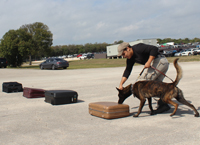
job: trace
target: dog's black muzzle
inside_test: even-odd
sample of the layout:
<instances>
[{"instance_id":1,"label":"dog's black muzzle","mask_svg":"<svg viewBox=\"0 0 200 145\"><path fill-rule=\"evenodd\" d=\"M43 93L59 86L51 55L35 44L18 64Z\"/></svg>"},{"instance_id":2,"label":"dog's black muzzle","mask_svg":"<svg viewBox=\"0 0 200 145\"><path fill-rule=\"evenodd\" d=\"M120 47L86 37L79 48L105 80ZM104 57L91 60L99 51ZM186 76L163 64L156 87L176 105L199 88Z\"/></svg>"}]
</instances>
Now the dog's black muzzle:
<instances>
[{"instance_id":1,"label":"dog's black muzzle","mask_svg":"<svg viewBox=\"0 0 200 145\"><path fill-rule=\"evenodd\" d=\"M122 96L119 95L118 105L119 104L123 104L123 103L126 98Z\"/></svg>"}]
</instances>

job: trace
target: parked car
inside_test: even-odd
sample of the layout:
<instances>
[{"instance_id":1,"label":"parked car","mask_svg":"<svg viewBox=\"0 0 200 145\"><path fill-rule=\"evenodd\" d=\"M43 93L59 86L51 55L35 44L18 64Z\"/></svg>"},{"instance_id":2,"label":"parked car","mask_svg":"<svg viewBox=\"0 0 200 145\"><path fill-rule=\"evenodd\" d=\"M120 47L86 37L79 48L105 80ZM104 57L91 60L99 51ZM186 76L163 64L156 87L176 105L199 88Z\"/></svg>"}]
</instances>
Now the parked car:
<instances>
[{"instance_id":1,"label":"parked car","mask_svg":"<svg viewBox=\"0 0 200 145\"><path fill-rule=\"evenodd\" d=\"M65 68L69 67L69 65L68 61L65 60L60 58L51 58L47 59L47 60L43 62L39 65L41 70L44 69L51 69L53 70L59 68L67 69Z\"/></svg>"},{"instance_id":2,"label":"parked car","mask_svg":"<svg viewBox=\"0 0 200 145\"><path fill-rule=\"evenodd\" d=\"M89 53L88 55L87 53L87 59L93 59L94 58L94 54L93 53Z\"/></svg>"},{"instance_id":3,"label":"parked car","mask_svg":"<svg viewBox=\"0 0 200 145\"><path fill-rule=\"evenodd\" d=\"M175 53L175 51L173 50L169 51L164 51L166 52L162 54L166 57L173 57Z\"/></svg>"},{"instance_id":4,"label":"parked car","mask_svg":"<svg viewBox=\"0 0 200 145\"><path fill-rule=\"evenodd\" d=\"M6 68L7 66L7 62L6 58L0 58L0 69L2 67Z\"/></svg>"},{"instance_id":5,"label":"parked car","mask_svg":"<svg viewBox=\"0 0 200 145\"><path fill-rule=\"evenodd\" d=\"M200 48L195 50L194 51L194 55L199 55L200 53Z\"/></svg>"},{"instance_id":6,"label":"parked car","mask_svg":"<svg viewBox=\"0 0 200 145\"><path fill-rule=\"evenodd\" d=\"M73 55L68 55L68 58L73 58Z\"/></svg>"},{"instance_id":7,"label":"parked car","mask_svg":"<svg viewBox=\"0 0 200 145\"><path fill-rule=\"evenodd\" d=\"M63 58L63 59L68 57L66 56L68 55L64 55L60 57Z\"/></svg>"},{"instance_id":8,"label":"parked car","mask_svg":"<svg viewBox=\"0 0 200 145\"><path fill-rule=\"evenodd\" d=\"M188 50L186 50L180 54L183 56L187 56L192 55L192 52Z\"/></svg>"},{"instance_id":9,"label":"parked car","mask_svg":"<svg viewBox=\"0 0 200 145\"><path fill-rule=\"evenodd\" d=\"M87 58L87 55L83 55L79 57L81 61L82 60L83 60Z\"/></svg>"},{"instance_id":10,"label":"parked car","mask_svg":"<svg viewBox=\"0 0 200 145\"><path fill-rule=\"evenodd\" d=\"M184 50L181 51L176 53L175 52L174 56L182 56L182 52L186 51Z\"/></svg>"},{"instance_id":11,"label":"parked car","mask_svg":"<svg viewBox=\"0 0 200 145\"><path fill-rule=\"evenodd\" d=\"M197 55L197 51L194 51L193 55Z\"/></svg>"},{"instance_id":12,"label":"parked car","mask_svg":"<svg viewBox=\"0 0 200 145\"><path fill-rule=\"evenodd\" d=\"M183 52L178 52L173 55L175 56L181 56L181 53Z\"/></svg>"},{"instance_id":13,"label":"parked car","mask_svg":"<svg viewBox=\"0 0 200 145\"><path fill-rule=\"evenodd\" d=\"M82 56L82 54L78 54L77 57L78 58Z\"/></svg>"},{"instance_id":14,"label":"parked car","mask_svg":"<svg viewBox=\"0 0 200 145\"><path fill-rule=\"evenodd\" d=\"M186 51L188 51L192 54L190 55L194 55L194 52L195 48L191 48Z\"/></svg>"}]
</instances>

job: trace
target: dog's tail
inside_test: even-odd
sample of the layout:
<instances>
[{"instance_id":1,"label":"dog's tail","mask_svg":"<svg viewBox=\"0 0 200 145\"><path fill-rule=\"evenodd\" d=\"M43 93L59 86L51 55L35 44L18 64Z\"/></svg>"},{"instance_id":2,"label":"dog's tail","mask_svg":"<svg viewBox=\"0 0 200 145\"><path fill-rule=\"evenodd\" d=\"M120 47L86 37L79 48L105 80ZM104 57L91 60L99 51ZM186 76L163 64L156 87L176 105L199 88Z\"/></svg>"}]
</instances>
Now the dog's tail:
<instances>
[{"instance_id":1,"label":"dog's tail","mask_svg":"<svg viewBox=\"0 0 200 145\"><path fill-rule=\"evenodd\" d=\"M182 70L180 66L180 64L179 66L177 62L179 58L176 58L174 61L174 67L176 68L177 74L175 81L173 82L175 86L178 85L179 82L182 77Z\"/></svg>"}]
</instances>

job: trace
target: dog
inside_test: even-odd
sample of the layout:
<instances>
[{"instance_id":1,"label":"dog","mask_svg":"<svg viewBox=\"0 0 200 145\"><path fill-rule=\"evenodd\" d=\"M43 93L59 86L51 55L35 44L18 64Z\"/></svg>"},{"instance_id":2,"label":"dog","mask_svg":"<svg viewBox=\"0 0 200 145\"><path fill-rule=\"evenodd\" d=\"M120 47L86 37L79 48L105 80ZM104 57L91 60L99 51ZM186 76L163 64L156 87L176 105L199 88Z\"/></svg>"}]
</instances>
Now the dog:
<instances>
[{"instance_id":1,"label":"dog","mask_svg":"<svg viewBox=\"0 0 200 145\"><path fill-rule=\"evenodd\" d=\"M137 114L136 114L132 117L138 117L141 112L146 100L146 98L148 99L149 107L151 111L151 115L153 115L156 113L155 112L152 107L152 97L158 97L165 103L173 105L175 108L173 112L170 116L176 115L174 114L176 113L178 106L179 105L171 100L174 98L179 102L189 107L194 110L195 114L194 116L199 118L199 114L195 107L191 104L185 100L182 90L177 87L177 85L182 77L182 70L180 66L177 64L178 58L174 60L174 66L176 70L177 74L175 81L171 83L166 83L159 81L139 81L134 84L131 84L127 86L121 90L117 89L119 93L118 92L119 101L118 99L118 104L122 104L125 100L127 98L132 94L140 100L140 105Z\"/></svg>"}]
</instances>

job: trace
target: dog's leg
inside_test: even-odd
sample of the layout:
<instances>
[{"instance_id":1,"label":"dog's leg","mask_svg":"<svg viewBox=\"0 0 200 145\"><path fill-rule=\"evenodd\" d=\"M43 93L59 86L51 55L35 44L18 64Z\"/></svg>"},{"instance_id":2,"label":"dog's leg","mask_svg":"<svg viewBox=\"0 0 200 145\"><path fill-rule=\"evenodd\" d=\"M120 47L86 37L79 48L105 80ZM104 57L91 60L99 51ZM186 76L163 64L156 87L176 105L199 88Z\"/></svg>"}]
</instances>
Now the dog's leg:
<instances>
[{"instance_id":1,"label":"dog's leg","mask_svg":"<svg viewBox=\"0 0 200 145\"><path fill-rule=\"evenodd\" d=\"M178 101L183 104L189 107L194 110L195 113L195 117L199 117L199 114L195 107L193 105L186 101L181 90L180 89L178 90L179 92L177 96L178 97L175 97L177 101Z\"/></svg>"},{"instance_id":2,"label":"dog's leg","mask_svg":"<svg viewBox=\"0 0 200 145\"><path fill-rule=\"evenodd\" d=\"M152 97L148 98L149 109L151 110L151 114L149 115L154 115L155 114L153 109L152 106L152 98L150 98Z\"/></svg>"},{"instance_id":3,"label":"dog's leg","mask_svg":"<svg viewBox=\"0 0 200 145\"><path fill-rule=\"evenodd\" d=\"M175 108L173 112L170 116L176 115L174 114L176 113L178 106L178 104L174 102L170 99L168 99L167 98L166 103L173 105Z\"/></svg>"},{"instance_id":4,"label":"dog's leg","mask_svg":"<svg viewBox=\"0 0 200 145\"><path fill-rule=\"evenodd\" d=\"M141 112L142 109L145 103L146 99L144 98L145 99L140 99L140 105L138 111L138 113L132 116L134 117L138 117Z\"/></svg>"}]
</instances>

